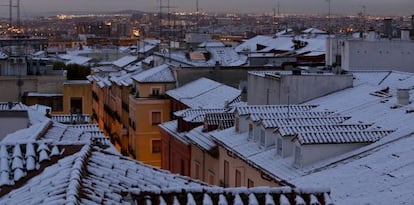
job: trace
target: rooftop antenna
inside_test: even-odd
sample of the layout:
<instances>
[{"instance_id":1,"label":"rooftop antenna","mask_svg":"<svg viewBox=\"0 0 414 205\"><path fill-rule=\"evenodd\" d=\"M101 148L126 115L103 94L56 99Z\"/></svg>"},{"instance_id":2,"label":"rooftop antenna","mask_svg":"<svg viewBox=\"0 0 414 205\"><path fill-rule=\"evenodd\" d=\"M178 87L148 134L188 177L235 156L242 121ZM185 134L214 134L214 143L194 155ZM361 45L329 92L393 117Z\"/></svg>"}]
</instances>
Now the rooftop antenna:
<instances>
[{"instance_id":1,"label":"rooftop antenna","mask_svg":"<svg viewBox=\"0 0 414 205\"><path fill-rule=\"evenodd\" d=\"M328 35L332 34L331 33L331 0L326 0L328 3Z\"/></svg>"},{"instance_id":2,"label":"rooftop antenna","mask_svg":"<svg viewBox=\"0 0 414 205\"><path fill-rule=\"evenodd\" d=\"M279 18L280 16L280 1L278 0L277 3L277 14Z\"/></svg>"}]
</instances>

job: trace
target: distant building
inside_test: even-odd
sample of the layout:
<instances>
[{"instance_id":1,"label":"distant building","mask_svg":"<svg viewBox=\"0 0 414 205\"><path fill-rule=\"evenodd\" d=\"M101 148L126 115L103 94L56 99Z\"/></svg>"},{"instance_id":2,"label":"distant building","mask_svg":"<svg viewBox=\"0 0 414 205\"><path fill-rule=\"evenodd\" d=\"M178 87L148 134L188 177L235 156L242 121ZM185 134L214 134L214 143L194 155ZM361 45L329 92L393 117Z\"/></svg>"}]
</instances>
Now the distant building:
<instances>
[{"instance_id":1,"label":"distant building","mask_svg":"<svg viewBox=\"0 0 414 205\"><path fill-rule=\"evenodd\" d=\"M297 71L251 71L248 75L248 84L247 101L249 105L292 104L298 104L341 90L352 87L352 80L353 76L348 74L341 75L337 75L330 73L309 73L305 71L295 70Z\"/></svg>"},{"instance_id":2,"label":"distant building","mask_svg":"<svg viewBox=\"0 0 414 205\"><path fill-rule=\"evenodd\" d=\"M409 39L409 34L407 30L401 30L401 39L380 39L373 30L372 30L364 40L347 40L343 42L341 49L341 63L342 69L347 71L360 70L395 70L407 72L414 72L413 63L414 65L414 41Z\"/></svg>"}]
</instances>

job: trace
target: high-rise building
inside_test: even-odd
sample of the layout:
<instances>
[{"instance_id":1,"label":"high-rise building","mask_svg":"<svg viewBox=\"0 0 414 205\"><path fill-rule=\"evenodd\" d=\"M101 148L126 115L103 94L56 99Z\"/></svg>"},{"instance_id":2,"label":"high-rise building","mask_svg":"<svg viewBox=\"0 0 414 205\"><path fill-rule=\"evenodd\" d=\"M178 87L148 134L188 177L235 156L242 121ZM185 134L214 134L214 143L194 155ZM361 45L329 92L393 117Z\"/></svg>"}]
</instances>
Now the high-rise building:
<instances>
[{"instance_id":1,"label":"high-rise building","mask_svg":"<svg viewBox=\"0 0 414 205\"><path fill-rule=\"evenodd\" d=\"M391 18L385 18L384 21L384 34L386 38L392 38L393 36L392 20Z\"/></svg>"}]
</instances>

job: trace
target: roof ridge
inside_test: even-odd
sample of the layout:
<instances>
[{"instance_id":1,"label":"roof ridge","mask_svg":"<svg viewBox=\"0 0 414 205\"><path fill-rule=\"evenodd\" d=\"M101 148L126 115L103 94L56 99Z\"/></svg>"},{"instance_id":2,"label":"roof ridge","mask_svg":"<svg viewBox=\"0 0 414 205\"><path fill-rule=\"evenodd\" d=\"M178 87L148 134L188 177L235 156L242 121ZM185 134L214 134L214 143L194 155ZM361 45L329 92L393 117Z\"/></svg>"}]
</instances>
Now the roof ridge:
<instances>
[{"instance_id":1,"label":"roof ridge","mask_svg":"<svg viewBox=\"0 0 414 205\"><path fill-rule=\"evenodd\" d=\"M69 182L66 193L66 200L65 204L74 205L79 204L79 194L81 190L80 190L82 185L81 182L82 172L83 174L87 164L88 163L86 163L89 158L91 154L91 146L87 144L83 146L81 150L75 155L75 158L71 173L70 174Z\"/></svg>"}]
</instances>

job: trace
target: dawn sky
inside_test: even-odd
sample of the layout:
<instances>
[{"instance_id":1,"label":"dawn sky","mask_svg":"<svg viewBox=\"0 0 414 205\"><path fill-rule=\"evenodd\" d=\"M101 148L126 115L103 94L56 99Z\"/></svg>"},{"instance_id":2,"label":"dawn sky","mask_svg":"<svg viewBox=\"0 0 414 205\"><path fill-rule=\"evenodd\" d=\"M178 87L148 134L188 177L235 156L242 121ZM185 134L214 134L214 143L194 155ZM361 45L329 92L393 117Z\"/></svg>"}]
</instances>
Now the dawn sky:
<instances>
[{"instance_id":1,"label":"dawn sky","mask_svg":"<svg viewBox=\"0 0 414 205\"><path fill-rule=\"evenodd\" d=\"M21 0L22 8L22 12L31 13L50 11L111 11L131 9L146 11L156 11L159 4L159 0ZM361 11L361 6L365 5L367 9L367 14L384 15L405 15L414 14L414 0L331 0L332 13L345 14L355 14ZM216 12L243 12L270 13L277 4L277 0L199 0L199 6L201 11ZM303 13L322 14L327 13L328 8L328 4L326 0L279 0L281 6L280 13ZM170 0L170 5L176 7L171 10L175 11L191 11L195 10L196 0ZM9 11L3 6L0 11L3 13ZM0 0L1 4L7 4L8 0ZM166 5L167 0L163 0Z\"/></svg>"}]
</instances>

